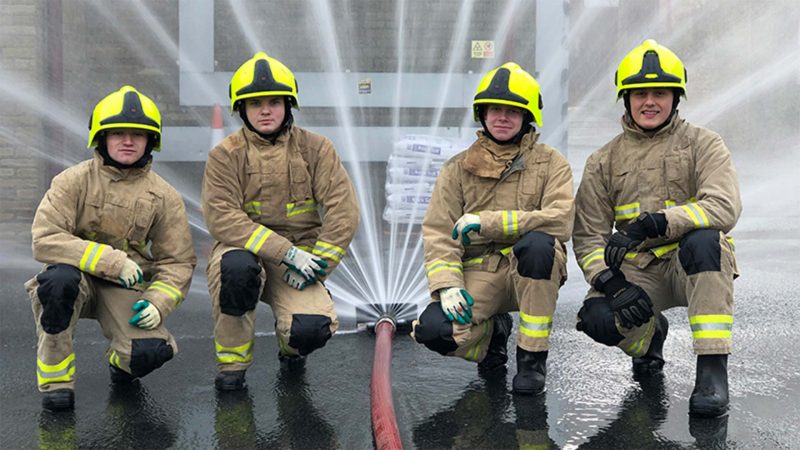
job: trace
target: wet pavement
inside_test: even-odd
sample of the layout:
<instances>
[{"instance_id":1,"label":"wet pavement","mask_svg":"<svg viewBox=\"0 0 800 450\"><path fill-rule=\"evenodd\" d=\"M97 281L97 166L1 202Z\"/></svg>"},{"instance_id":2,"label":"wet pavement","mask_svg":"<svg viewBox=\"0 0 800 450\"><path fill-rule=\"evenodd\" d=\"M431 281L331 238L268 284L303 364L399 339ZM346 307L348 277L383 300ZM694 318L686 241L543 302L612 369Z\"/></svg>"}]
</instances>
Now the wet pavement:
<instances>
[{"instance_id":1,"label":"wet pavement","mask_svg":"<svg viewBox=\"0 0 800 450\"><path fill-rule=\"evenodd\" d=\"M536 398L518 398L509 393L514 364L505 378L482 380L472 363L441 357L413 343L407 335L394 339L392 377L396 412L401 437L406 448L518 448L524 445L558 448L798 448L800 440L800 362L796 350L800 312L800 240L792 227L765 232L758 221L738 226L735 234L740 277L735 284L736 304L733 353L729 360L731 413L723 419L692 420L688 415L688 400L694 382L694 360L685 308L667 311L671 330L665 346L665 376L639 383L631 378L630 361L620 351L597 344L574 330L574 319L586 288L573 261L570 266L570 279L563 289L554 321L546 395ZM76 337L77 373L76 408L73 414L42 413L35 385L35 336L29 304L21 284L38 269L24 245L5 250L0 267L0 345L0 449L52 448L231 448L317 448L372 449L369 385L374 339L368 332L338 334L323 348L310 356L303 370L280 368L269 309L260 304L254 367L248 371L248 391L220 396L212 388L215 371L210 308L203 278L197 276L190 298L167 321L181 348L176 358L132 388L117 390L110 386L104 352L106 344L95 321L81 321ZM354 330L354 324L344 322L343 330Z\"/></svg>"}]
</instances>

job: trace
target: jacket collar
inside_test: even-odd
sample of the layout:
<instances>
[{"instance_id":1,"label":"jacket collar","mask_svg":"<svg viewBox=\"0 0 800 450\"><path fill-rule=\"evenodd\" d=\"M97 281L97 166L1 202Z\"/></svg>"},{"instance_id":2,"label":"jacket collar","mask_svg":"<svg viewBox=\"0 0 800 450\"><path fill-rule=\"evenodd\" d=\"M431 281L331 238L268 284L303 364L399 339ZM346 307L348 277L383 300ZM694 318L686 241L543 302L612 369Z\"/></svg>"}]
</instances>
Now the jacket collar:
<instances>
[{"instance_id":1,"label":"jacket collar","mask_svg":"<svg viewBox=\"0 0 800 450\"><path fill-rule=\"evenodd\" d=\"M242 126L241 130L247 142L259 148L276 146L280 146L286 143L289 139L289 135L293 132L294 126L293 126L277 137L274 144L257 133L244 126Z\"/></svg>"},{"instance_id":2,"label":"jacket collar","mask_svg":"<svg viewBox=\"0 0 800 450\"><path fill-rule=\"evenodd\" d=\"M477 176L489 178L501 179L503 175L512 165L515 160L525 149L532 148L538 138L538 134L533 130L524 135L519 144L513 145L500 145L488 138L483 130L479 130L477 133L478 138L470 147L467 151L463 166L465 170Z\"/></svg>"},{"instance_id":3,"label":"jacket collar","mask_svg":"<svg viewBox=\"0 0 800 450\"><path fill-rule=\"evenodd\" d=\"M621 123L624 133L627 135L637 139L655 139L662 136L672 134L679 125L685 121L680 117L677 109L669 120L668 124L653 134L648 133L633 121L629 114L625 113L621 119Z\"/></svg>"}]
</instances>

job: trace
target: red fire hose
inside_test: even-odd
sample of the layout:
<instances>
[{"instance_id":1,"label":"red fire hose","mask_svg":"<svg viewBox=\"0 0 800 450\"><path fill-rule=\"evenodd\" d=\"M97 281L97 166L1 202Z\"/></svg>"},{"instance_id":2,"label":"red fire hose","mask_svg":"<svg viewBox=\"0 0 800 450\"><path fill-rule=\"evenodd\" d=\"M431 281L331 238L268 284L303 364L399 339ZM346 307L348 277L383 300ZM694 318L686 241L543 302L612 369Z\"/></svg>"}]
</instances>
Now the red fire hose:
<instances>
[{"instance_id":1,"label":"red fire hose","mask_svg":"<svg viewBox=\"0 0 800 450\"><path fill-rule=\"evenodd\" d=\"M377 322L375 328L376 339L371 382L371 410L374 441L377 450L394 450L403 448L396 421L391 386L391 348L396 326L392 318L384 317Z\"/></svg>"}]
</instances>

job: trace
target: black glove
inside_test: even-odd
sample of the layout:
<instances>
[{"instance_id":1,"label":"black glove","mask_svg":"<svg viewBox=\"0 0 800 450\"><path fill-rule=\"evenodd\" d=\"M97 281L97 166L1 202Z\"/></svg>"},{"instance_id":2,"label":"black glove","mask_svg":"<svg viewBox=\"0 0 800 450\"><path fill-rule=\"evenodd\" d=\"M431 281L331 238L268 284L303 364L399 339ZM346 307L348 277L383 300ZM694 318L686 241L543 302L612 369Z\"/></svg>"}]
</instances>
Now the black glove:
<instances>
[{"instance_id":1,"label":"black glove","mask_svg":"<svg viewBox=\"0 0 800 450\"><path fill-rule=\"evenodd\" d=\"M610 303L612 309L623 327L628 328L638 327L645 323L653 316L652 301L644 290L639 286L628 282L622 272L606 269L597 276L594 281L594 286L596 290L603 292Z\"/></svg>"},{"instance_id":2,"label":"black glove","mask_svg":"<svg viewBox=\"0 0 800 450\"><path fill-rule=\"evenodd\" d=\"M625 229L615 232L611 237L605 249L604 259L607 266L613 269L618 269L621 265L627 252L634 249L647 238L654 238L665 235L667 226L666 216L662 213L642 213L636 219L629 223Z\"/></svg>"}]
</instances>

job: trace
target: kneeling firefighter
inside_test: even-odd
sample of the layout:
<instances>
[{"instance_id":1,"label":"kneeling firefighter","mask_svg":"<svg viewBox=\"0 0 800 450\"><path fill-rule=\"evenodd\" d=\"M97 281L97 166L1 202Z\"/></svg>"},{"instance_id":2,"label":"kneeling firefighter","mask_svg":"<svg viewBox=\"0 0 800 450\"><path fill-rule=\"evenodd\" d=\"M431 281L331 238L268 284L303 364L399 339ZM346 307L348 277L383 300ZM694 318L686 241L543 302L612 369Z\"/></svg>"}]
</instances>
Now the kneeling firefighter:
<instances>
[{"instance_id":1,"label":"kneeling firefighter","mask_svg":"<svg viewBox=\"0 0 800 450\"><path fill-rule=\"evenodd\" d=\"M153 150L159 151L161 139L161 116L153 101L128 85L100 100L94 109L89 122L89 147L95 147L94 158L67 169L55 177L36 211L32 227L33 257L46 265L43 271L25 284L31 300L38 335L37 370L38 387L43 394L42 406L49 410L73 409L76 372L73 336L79 318L96 318L110 344L106 352L112 384L127 384L150 373L172 358L178 350L175 341L164 325L164 319L179 306L187 294L196 260L182 196L151 169Z\"/></svg>"},{"instance_id":2,"label":"kneeling firefighter","mask_svg":"<svg viewBox=\"0 0 800 450\"><path fill-rule=\"evenodd\" d=\"M342 260L358 226L359 210L352 183L330 139L293 125L292 107L298 107L297 83L291 71L279 61L263 53L257 53L234 72L229 88L232 112L237 112L245 125L218 144L209 154L203 181L202 205L209 232L216 242L210 254L207 271L214 323L214 336L218 369L214 387L221 391L245 389L245 372L253 363L256 306L261 300L272 307L281 363L290 368L302 364L306 355L325 345L339 326L331 295L322 283Z\"/></svg>"},{"instance_id":3,"label":"kneeling firefighter","mask_svg":"<svg viewBox=\"0 0 800 450\"><path fill-rule=\"evenodd\" d=\"M479 85L473 102L474 118L484 126L471 146L445 163L440 171L422 226L426 273L432 300L413 325L413 335L416 341L443 355L460 357L478 363L479 373L485 376L504 372L507 360L507 344L513 325L509 312L519 311L519 332L516 351L517 373L513 379L513 392L520 394L539 394L544 391L549 337L559 289L566 279L565 242L569 239L574 215L571 170L565 158L554 148L537 142L538 135L531 122L541 126L542 101L538 82L516 63L509 62L487 73Z\"/></svg>"},{"instance_id":4,"label":"kneeling firefighter","mask_svg":"<svg viewBox=\"0 0 800 450\"><path fill-rule=\"evenodd\" d=\"M616 73L617 98L623 98L626 110L621 121L623 132L589 156L576 197L576 218L573 237L575 255L591 288L578 315L578 328L597 342L618 347L631 357L635 377L647 377L661 372L664 364L663 347L668 331L668 322L662 311L678 306L687 307L697 361L695 387L690 399L690 414L704 416L720 416L728 409L727 357L732 348L733 286L736 270L733 242L726 234L734 227L741 213L740 191L730 152L718 134L687 122L679 116L677 106L686 89L686 70L682 62L672 51L653 40L647 40L623 58Z\"/></svg>"}]
</instances>

